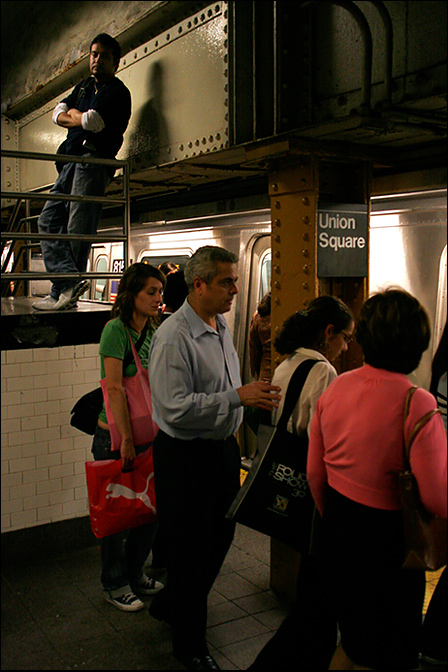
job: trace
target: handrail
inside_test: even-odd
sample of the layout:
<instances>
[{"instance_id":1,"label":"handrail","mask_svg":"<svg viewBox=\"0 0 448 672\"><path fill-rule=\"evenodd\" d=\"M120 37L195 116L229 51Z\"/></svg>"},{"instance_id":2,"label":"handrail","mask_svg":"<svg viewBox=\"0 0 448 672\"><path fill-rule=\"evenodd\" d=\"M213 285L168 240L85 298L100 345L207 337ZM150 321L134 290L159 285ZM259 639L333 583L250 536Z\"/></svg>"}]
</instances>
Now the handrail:
<instances>
[{"instance_id":1,"label":"handrail","mask_svg":"<svg viewBox=\"0 0 448 672\"><path fill-rule=\"evenodd\" d=\"M105 272L67 273L51 273L51 279L81 279L85 277L88 277L92 279L111 278L117 279L118 274L114 272L104 271ZM7 278L2 279L9 282L16 280L44 280L48 279L49 273L42 271L23 271L15 273L12 272L7 274Z\"/></svg>"},{"instance_id":2,"label":"handrail","mask_svg":"<svg viewBox=\"0 0 448 672\"><path fill-rule=\"evenodd\" d=\"M1 155L6 158L33 159L47 161L66 163L80 163L100 165L106 165L118 167L128 167L128 160L109 159L87 156L83 156L59 154L54 154L38 152L34 152L19 150L1 150Z\"/></svg>"},{"instance_id":3,"label":"handrail","mask_svg":"<svg viewBox=\"0 0 448 672\"><path fill-rule=\"evenodd\" d=\"M46 201L51 200L78 202L107 203L115 206L119 205L124 207L122 234L103 235L73 234L48 234L13 231L1 231L1 240L13 241L18 240L36 241L49 240L96 242L119 242L123 243L124 268L129 265L130 227L130 200L129 177L129 164L127 160L107 159L88 156L76 156L14 150L1 150L1 157L29 160L40 160L53 162L91 164L123 168L123 196L119 198L105 195L104 197L83 195L57 194L49 192L44 192L40 189L25 191L1 191L1 199L17 200L16 210L21 201L42 200ZM72 278L79 279L85 278L100 279L117 278L117 273L88 271L77 273L52 273L36 271L9 272L5 270L2 274L2 283L13 281L64 279ZM54 185L47 185L43 188L49 189Z\"/></svg>"},{"instance_id":4,"label":"handrail","mask_svg":"<svg viewBox=\"0 0 448 672\"><path fill-rule=\"evenodd\" d=\"M111 202L115 204L125 204L125 198L119 199L112 197L105 197L62 194L51 193L33 192L3 191L1 193L2 198L8 199L12 199L16 198L34 200L51 200L81 202L87 202L100 203Z\"/></svg>"},{"instance_id":5,"label":"handrail","mask_svg":"<svg viewBox=\"0 0 448 672\"><path fill-rule=\"evenodd\" d=\"M44 234L28 232L2 232L1 236L3 239L14 240L65 240L73 241L78 240L88 242L123 242L128 239L124 234L120 236L115 234L100 236L97 234Z\"/></svg>"}]
</instances>

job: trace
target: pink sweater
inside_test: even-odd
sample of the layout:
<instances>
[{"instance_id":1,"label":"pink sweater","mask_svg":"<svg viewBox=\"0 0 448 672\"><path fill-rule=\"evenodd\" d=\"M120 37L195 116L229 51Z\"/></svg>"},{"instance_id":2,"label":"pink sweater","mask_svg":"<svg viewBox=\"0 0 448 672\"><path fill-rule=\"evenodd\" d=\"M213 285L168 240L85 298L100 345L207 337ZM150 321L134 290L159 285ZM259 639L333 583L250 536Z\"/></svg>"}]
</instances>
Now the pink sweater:
<instances>
[{"instance_id":1,"label":"pink sweater","mask_svg":"<svg viewBox=\"0 0 448 672\"><path fill-rule=\"evenodd\" d=\"M403 448L402 429L404 406L407 391L412 385L406 376L366 365L361 368L340 375L319 398L311 427L307 470L310 488L319 511L324 511L326 483L342 495L361 504L384 510L400 509L395 475L403 466ZM411 449L411 468L417 480L421 498L428 511L445 518L447 514L447 465L446 434L441 417L438 413L428 423L415 439ZM435 397L420 387L413 396L405 429L407 437L420 418L436 406Z\"/></svg>"}]
</instances>

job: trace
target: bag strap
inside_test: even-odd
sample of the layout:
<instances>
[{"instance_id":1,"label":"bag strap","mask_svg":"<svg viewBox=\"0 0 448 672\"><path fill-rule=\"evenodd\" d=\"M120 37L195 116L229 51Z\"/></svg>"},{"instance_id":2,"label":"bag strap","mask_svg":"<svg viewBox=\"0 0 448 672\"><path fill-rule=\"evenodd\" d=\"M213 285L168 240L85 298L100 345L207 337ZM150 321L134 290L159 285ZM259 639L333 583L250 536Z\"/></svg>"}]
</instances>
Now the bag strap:
<instances>
[{"instance_id":1,"label":"bag strap","mask_svg":"<svg viewBox=\"0 0 448 672\"><path fill-rule=\"evenodd\" d=\"M410 472L411 471L410 460L410 450L414 440L417 435L435 414L440 413L440 409L433 409L425 414L415 425L407 439L404 438L403 445L403 453L405 469ZM418 388L414 385L408 392L406 397L403 424L403 435L405 438L405 426L407 418L409 414L411 400L415 392Z\"/></svg>"},{"instance_id":2,"label":"bag strap","mask_svg":"<svg viewBox=\"0 0 448 672\"><path fill-rule=\"evenodd\" d=\"M76 102L76 107L78 107L79 103L85 92L88 87L94 80L93 76L90 76L81 81L81 85L78 91Z\"/></svg>"},{"instance_id":3,"label":"bag strap","mask_svg":"<svg viewBox=\"0 0 448 672\"><path fill-rule=\"evenodd\" d=\"M313 366L320 360L312 359L307 359L298 366L294 372L289 382L285 398L283 410L280 418L277 424L277 428L286 428L288 422L299 399L302 390L308 375Z\"/></svg>"},{"instance_id":4,"label":"bag strap","mask_svg":"<svg viewBox=\"0 0 448 672\"><path fill-rule=\"evenodd\" d=\"M147 332L147 325L145 325L135 345L127 328L126 330L130 340L131 346L131 350L126 356L123 360L123 370L129 366L133 359L136 362L137 368L139 363L141 363L138 354L137 354L146 338ZM137 362L138 358L138 364Z\"/></svg>"}]
</instances>

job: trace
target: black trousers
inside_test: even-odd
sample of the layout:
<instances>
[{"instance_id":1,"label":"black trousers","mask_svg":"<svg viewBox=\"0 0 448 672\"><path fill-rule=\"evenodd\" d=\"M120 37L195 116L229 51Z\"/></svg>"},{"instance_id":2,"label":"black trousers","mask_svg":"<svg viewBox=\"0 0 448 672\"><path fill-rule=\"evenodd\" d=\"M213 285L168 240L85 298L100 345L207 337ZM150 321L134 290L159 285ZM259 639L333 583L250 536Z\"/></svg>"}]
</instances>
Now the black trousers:
<instances>
[{"instance_id":1,"label":"black trousers","mask_svg":"<svg viewBox=\"0 0 448 672\"><path fill-rule=\"evenodd\" d=\"M238 444L233 436L223 441L199 440L186 441L172 438L160 430L153 445L155 485L159 528L164 540L168 573L167 586L153 600L151 611L167 617L171 621L174 653L178 656L203 655L208 651L205 637L207 621L207 600L208 594L220 570L233 538L235 526L225 519L225 514L239 489L240 457Z\"/></svg>"},{"instance_id":2,"label":"black trousers","mask_svg":"<svg viewBox=\"0 0 448 672\"><path fill-rule=\"evenodd\" d=\"M326 576L320 557L301 552L296 591L296 600L290 612L280 626L273 638L268 642L248 669L267 671L275 669L285 669L324 670L328 668L336 648L338 631L336 613L330 600ZM315 525L320 524L317 519Z\"/></svg>"},{"instance_id":3,"label":"black trousers","mask_svg":"<svg viewBox=\"0 0 448 672\"><path fill-rule=\"evenodd\" d=\"M334 603L341 636L341 643L348 656L357 664L374 669L412 669L417 667L421 632L422 609L425 591L425 572L418 570L405 570L401 568L404 551L402 517L401 512L376 509L359 504L329 488L323 520L324 534L324 564L329 587L329 599Z\"/></svg>"}]
</instances>

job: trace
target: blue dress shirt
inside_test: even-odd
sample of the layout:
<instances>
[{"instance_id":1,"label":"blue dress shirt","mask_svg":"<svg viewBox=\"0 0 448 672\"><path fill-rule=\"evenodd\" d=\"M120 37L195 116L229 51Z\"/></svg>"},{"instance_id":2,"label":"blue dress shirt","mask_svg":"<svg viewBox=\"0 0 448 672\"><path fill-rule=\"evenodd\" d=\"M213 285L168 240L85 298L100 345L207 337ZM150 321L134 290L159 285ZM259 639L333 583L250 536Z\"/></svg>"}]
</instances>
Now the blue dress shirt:
<instances>
[{"instance_id":1,"label":"blue dress shirt","mask_svg":"<svg viewBox=\"0 0 448 672\"><path fill-rule=\"evenodd\" d=\"M218 440L226 439L237 430L242 421L243 411L240 398L236 390L241 384L239 360L225 318L221 315L216 315L217 331L205 323L192 308L186 299L183 305L157 329L152 339L149 356L149 374L153 405L153 419L166 434L178 439L189 440L196 438Z\"/></svg>"}]
</instances>

